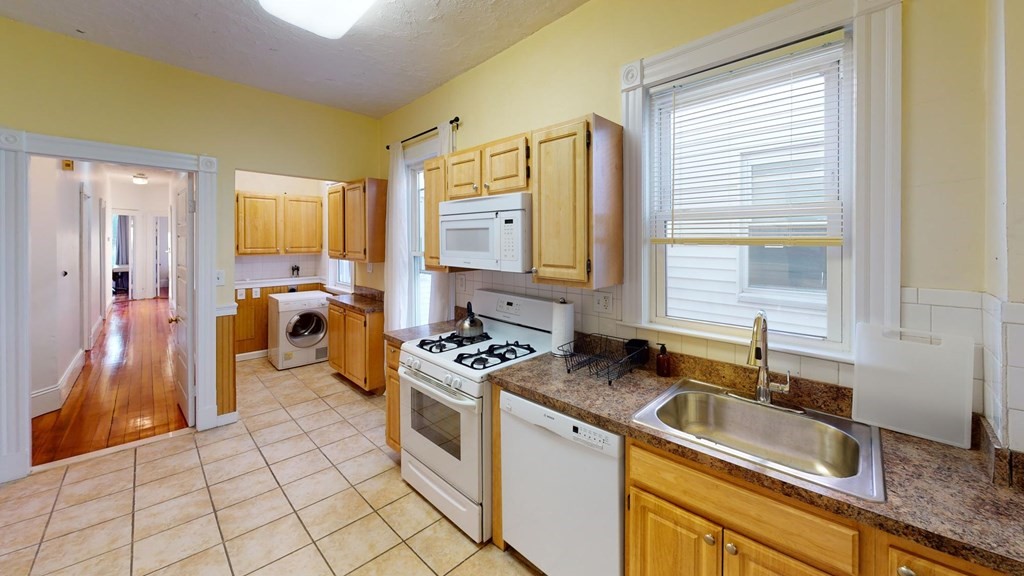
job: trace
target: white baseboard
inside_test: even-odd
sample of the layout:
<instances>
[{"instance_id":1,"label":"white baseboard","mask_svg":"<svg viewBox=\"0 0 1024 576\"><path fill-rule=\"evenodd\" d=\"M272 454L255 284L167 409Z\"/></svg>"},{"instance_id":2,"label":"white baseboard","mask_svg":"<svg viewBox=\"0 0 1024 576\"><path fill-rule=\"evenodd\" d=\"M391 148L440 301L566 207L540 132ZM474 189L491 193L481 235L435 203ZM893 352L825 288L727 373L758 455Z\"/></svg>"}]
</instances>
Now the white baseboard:
<instances>
[{"instance_id":1,"label":"white baseboard","mask_svg":"<svg viewBox=\"0 0 1024 576\"><path fill-rule=\"evenodd\" d=\"M265 350L236 354L236 361L241 361L252 360L267 357L269 351Z\"/></svg>"},{"instance_id":2,"label":"white baseboard","mask_svg":"<svg viewBox=\"0 0 1024 576\"><path fill-rule=\"evenodd\" d=\"M42 414L56 410L61 408L84 365L85 359L85 350L79 350L57 383L52 386L32 392L30 410L32 418Z\"/></svg>"},{"instance_id":3,"label":"white baseboard","mask_svg":"<svg viewBox=\"0 0 1024 576\"><path fill-rule=\"evenodd\" d=\"M99 333L102 329L104 324L104 319L98 316L90 334L90 340L89 344L90 349L94 346L98 338Z\"/></svg>"}]
</instances>

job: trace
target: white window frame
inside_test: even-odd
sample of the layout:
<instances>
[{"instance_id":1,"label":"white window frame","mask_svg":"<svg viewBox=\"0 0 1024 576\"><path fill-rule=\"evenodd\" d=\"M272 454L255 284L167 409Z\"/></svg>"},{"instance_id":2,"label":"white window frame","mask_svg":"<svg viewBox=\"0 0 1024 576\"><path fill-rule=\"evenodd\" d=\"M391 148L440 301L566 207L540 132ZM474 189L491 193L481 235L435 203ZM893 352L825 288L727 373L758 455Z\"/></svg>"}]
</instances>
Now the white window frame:
<instances>
[{"instance_id":1,"label":"white window frame","mask_svg":"<svg viewBox=\"0 0 1024 576\"><path fill-rule=\"evenodd\" d=\"M424 257L423 247L418 244L420 233L419 189L416 176L424 171L424 160L418 160L406 165L409 190L409 206L408 211L410 223L410 243L409 300L410 320L415 325L429 323L425 320L420 322L421 315L425 319L429 313L429 306L427 311L420 311L420 302L418 297L420 270ZM416 266L418 261L421 266Z\"/></svg>"},{"instance_id":2,"label":"white window frame","mask_svg":"<svg viewBox=\"0 0 1024 576\"><path fill-rule=\"evenodd\" d=\"M354 262L329 258L328 273L329 274L327 287L342 292L346 292L350 293L354 291L355 269ZM344 268L348 268L348 277L351 279L349 283L342 282L340 278L340 273Z\"/></svg>"},{"instance_id":3,"label":"white window frame","mask_svg":"<svg viewBox=\"0 0 1024 576\"><path fill-rule=\"evenodd\" d=\"M831 30L853 27L853 68L856 79L852 150L854 155L852 220L848 256L844 256L844 274L852 274L852 294L844 294L842 338L837 342L779 335L772 340L774 349L820 358L852 361L853 325L861 321L898 327L900 315L901 127L901 60L902 6L898 0L801 0L673 50L624 65L621 75L624 132L625 248L625 282L623 288L623 325L746 345L750 330L706 325L696 328L684 328L656 322L653 312L652 277L654 251L646 223L647 203L645 150L646 105L650 88Z\"/></svg>"}]
</instances>

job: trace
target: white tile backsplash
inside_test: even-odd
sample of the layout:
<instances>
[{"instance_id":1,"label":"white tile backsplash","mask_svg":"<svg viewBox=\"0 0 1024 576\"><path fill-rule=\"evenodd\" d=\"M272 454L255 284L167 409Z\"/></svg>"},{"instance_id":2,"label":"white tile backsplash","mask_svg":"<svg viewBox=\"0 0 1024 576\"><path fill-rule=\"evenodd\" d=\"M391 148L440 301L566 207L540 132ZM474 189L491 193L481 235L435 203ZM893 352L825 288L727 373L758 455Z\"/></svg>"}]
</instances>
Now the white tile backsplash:
<instances>
[{"instance_id":1,"label":"white tile backsplash","mask_svg":"<svg viewBox=\"0 0 1024 576\"><path fill-rule=\"evenodd\" d=\"M320 269L322 259L320 254L302 254L298 255L277 255L235 256L235 281L247 281L291 277L291 265L300 265L300 276L305 277L324 276Z\"/></svg>"},{"instance_id":2,"label":"white tile backsplash","mask_svg":"<svg viewBox=\"0 0 1024 576\"><path fill-rule=\"evenodd\" d=\"M931 306L926 305L905 303L901 305L901 326L906 329L925 331L931 331Z\"/></svg>"},{"instance_id":3,"label":"white tile backsplash","mask_svg":"<svg viewBox=\"0 0 1024 576\"><path fill-rule=\"evenodd\" d=\"M1024 367L1024 324L1011 324L1007 323L1005 326L1005 332L1006 336L1005 343L1005 358L1007 366Z\"/></svg>"},{"instance_id":4,"label":"white tile backsplash","mask_svg":"<svg viewBox=\"0 0 1024 576\"><path fill-rule=\"evenodd\" d=\"M1008 433L1009 447L1011 450L1024 451L1024 411L1012 409L1008 411Z\"/></svg>"},{"instance_id":5,"label":"white tile backsplash","mask_svg":"<svg viewBox=\"0 0 1024 576\"><path fill-rule=\"evenodd\" d=\"M914 304L918 303L918 289L911 287L901 287L901 303L910 303Z\"/></svg>"},{"instance_id":6,"label":"white tile backsplash","mask_svg":"<svg viewBox=\"0 0 1024 576\"><path fill-rule=\"evenodd\" d=\"M982 305L981 292L919 288L918 293L918 303L941 306L980 309Z\"/></svg>"},{"instance_id":7,"label":"white tile backsplash","mask_svg":"<svg viewBox=\"0 0 1024 576\"><path fill-rule=\"evenodd\" d=\"M800 357L800 377L835 384L839 384L839 363L832 361L825 360L807 357Z\"/></svg>"},{"instance_id":8,"label":"white tile backsplash","mask_svg":"<svg viewBox=\"0 0 1024 576\"><path fill-rule=\"evenodd\" d=\"M1012 367L1008 367L1006 375L1007 405L1009 409L1024 410L1024 368Z\"/></svg>"},{"instance_id":9,"label":"white tile backsplash","mask_svg":"<svg viewBox=\"0 0 1024 576\"><path fill-rule=\"evenodd\" d=\"M715 341L707 341L707 357L712 360L732 363L736 363L735 350L735 346L730 343Z\"/></svg>"},{"instance_id":10,"label":"white tile backsplash","mask_svg":"<svg viewBox=\"0 0 1024 576\"><path fill-rule=\"evenodd\" d=\"M937 333L943 333L970 336L977 344L983 344L982 319L982 310L978 309L963 308L933 305L931 309L931 331Z\"/></svg>"}]
</instances>

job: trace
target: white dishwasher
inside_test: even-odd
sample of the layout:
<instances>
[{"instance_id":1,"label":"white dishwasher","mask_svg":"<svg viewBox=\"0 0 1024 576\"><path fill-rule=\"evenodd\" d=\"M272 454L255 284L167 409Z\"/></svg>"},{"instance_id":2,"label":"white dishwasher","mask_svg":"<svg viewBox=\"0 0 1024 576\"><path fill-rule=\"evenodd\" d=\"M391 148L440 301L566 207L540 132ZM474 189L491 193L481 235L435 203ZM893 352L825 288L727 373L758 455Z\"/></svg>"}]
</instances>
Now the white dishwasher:
<instances>
[{"instance_id":1,"label":"white dishwasher","mask_svg":"<svg viewBox=\"0 0 1024 576\"><path fill-rule=\"evenodd\" d=\"M500 392L502 503L504 540L537 567L550 576L617 576L623 574L624 457L623 438L506 392Z\"/></svg>"}]
</instances>

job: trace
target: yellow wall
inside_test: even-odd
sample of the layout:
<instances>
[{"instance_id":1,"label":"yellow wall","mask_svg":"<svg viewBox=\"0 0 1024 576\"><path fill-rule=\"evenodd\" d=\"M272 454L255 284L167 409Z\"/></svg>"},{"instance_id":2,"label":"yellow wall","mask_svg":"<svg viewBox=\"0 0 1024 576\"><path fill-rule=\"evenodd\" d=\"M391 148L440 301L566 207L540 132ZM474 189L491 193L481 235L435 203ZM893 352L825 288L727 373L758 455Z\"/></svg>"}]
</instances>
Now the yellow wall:
<instances>
[{"instance_id":1,"label":"yellow wall","mask_svg":"<svg viewBox=\"0 0 1024 576\"><path fill-rule=\"evenodd\" d=\"M0 90L0 126L45 134L217 157L219 163L217 268L227 271L227 286L218 290L218 303L232 303L233 255L234 173L238 169L331 180L355 179L366 176L381 176L379 121L368 117L259 90L0 18L0 68L10 80Z\"/></svg>"},{"instance_id":2,"label":"yellow wall","mask_svg":"<svg viewBox=\"0 0 1024 576\"><path fill-rule=\"evenodd\" d=\"M500 54L382 119L382 141L393 142L457 115L464 121L456 144L462 148L593 112L621 123L620 69L623 64L679 46L787 3L780 0L738 0L709 2L705 0L593 0ZM960 0L905 0L904 9L903 285L980 291L984 288L985 118L984 69L985 41L985 3Z\"/></svg>"},{"instance_id":3,"label":"yellow wall","mask_svg":"<svg viewBox=\"0 0 1024 576\"><path fill-rule=\"evenodd\" d=\"M1024 167L1020 164L1024 155L1024 65L1024 11L1024 4L1018 0L1006 0L1005 5L1005 67L1006 137L1006 220L1008 260L1008 282L1009 300L1016 302L1024 302Z\"/></svg>"}]
</instances>

